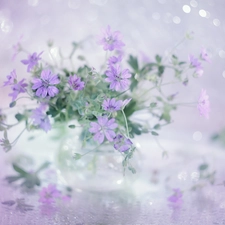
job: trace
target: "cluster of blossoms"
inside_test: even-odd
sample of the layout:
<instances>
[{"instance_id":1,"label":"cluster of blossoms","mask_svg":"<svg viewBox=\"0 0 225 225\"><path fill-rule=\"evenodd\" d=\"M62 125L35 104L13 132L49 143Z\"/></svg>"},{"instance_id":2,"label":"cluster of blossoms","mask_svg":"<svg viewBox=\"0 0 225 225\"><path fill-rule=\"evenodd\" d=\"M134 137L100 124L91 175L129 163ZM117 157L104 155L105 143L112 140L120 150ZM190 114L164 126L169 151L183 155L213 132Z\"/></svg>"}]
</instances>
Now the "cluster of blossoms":
<instances>
[{"instance_id":1,"label":"cluster of blossoms","mask_svg":"<svg viewBox=\"0 0 225 225\"><path fill-rule=\"evenodd\" d=\"M169 125L171 119L171 111L176 109L179 104L173 103L176 98L178 93L173 94L166 97L160 86L162 82L165 71L168 68L173 69L175 73L174 77L187 86L188 80L188 74L182 72L194 68L193 77L199 77L203 75L203 69L200 60L210 62L210 59L205 49L203 49L199 58L189 54L189 62L180 62L177 57L173 55L170 61L171 65L164 64L163 58L156 54L155 61L144 60L140 62L137 57L130 55L128 60L129 68L124 68L125 62L125 57L124 44L120 31L112 31L109 25L99 37L98 44L102 45L108 56L107 61L101 67L105 71L99 72L94 67L86 64L79 67L76 71L66 68L44 63L42 64L43 51L39 53L35 52L26 56L21 62L27 66L27 72L31 74L31 79L27 84L24 79L18 81L15 69L8 76L3 86L10 86L13 92L8 95L13 97L9 107L14 107L19 99L18 94L26 94L30 100L38 103L36 108L25 109L23 114L19 113L15 116L19 123L25 121L27 131L37 129L41 129L48 133L52 128L52 124L62 122L67 124L74 120L78 121L83 129L84 136L83 141L85 143L93 137L94 141L100 144L105 143L111 143L115 150L126 154L134 152L135 148L131 140L134 136L143 133L150 133L153 135L158 135L157 130L161 129L161 121ZM197 108L201 116L208 118L210 109L209 98L204 89L203 89L197 104ZM143 123L134 122L132 119L133 114L145 108L147 108L150 115L158 119L158 124L151 124L147 121ZM10 150L14 142L10 142L7 135L8 129L12 127L4 121L0 121L0 127L4 134L4 138L0 140L0 144L6 151ZM148 100L152 89L160 90L161 96L153 96ZM72 57L78 45L73 43L73 47L70 57L71 63L73 62ZM149 82L149 89L140 88L142 84ZM18 51L22 51L22 46L18 42L15 48ZM70 128L75 128L75 125L69 125Z\"/></svg>"}]
</instances>

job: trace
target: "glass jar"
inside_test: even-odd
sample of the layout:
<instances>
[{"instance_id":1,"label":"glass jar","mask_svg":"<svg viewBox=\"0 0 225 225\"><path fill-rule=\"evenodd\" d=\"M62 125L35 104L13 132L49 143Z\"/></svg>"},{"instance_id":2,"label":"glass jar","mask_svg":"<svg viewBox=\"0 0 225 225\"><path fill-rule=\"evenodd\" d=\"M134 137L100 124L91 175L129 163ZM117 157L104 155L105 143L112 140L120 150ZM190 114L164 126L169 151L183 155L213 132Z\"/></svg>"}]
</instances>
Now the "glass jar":
<instances>
[{"instance_id":1,"label":"glass jar","mask_svg":"<svg viewBox=\"0 0 225 225\"><path fill-rule=\"evenodd\" d=\"M82 143L80 139L80 134L73 135L69 134L63 139L59 148L58 153L56 158L58 171L62 177L70 187L76 188L84 190L99 191L110 191L128 187L138 176L128 171L124 174L124 169L122 163L124 155L113 148L113 146L108 144L104 144L97 148L93 145L87 143L85 147L82 147ZM138 161L131 158L133 167L137 169L138 165ZM83 155L80 159L75 159L75 153L79 156L78 154ZM96 149L93 151L91 150Z\"/></svg>"}]
</instances>

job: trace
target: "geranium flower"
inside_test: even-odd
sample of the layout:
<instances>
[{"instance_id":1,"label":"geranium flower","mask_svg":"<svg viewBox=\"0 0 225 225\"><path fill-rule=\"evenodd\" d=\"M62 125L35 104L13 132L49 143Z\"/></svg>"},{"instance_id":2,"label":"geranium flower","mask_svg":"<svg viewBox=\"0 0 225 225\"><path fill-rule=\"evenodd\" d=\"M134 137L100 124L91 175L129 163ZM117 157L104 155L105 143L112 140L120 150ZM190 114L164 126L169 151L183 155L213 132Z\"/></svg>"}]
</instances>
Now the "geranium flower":
<instances>
[{"instance_id":1,"label":"geranium flower","mask_svg":"<svg viewBox=\"0 0 225 225\"><path fill-rule=\"evenodd\" d=\"M116 99L115 98L109 99L109 98L105 100L104 100L102 105L103 109L110 112L114 112L120 110L121 110L122 106L123 106L123 102L122 100L116 101Z\"/></svg>"},{"instance_id":2,"label":"geranium flower","mask_svg":"<svg viewBox=\"0 0 225 225\"><path fill-rule=\"evenodd\" d=\"M115 57L117 56L113 56L109 57L108 62L109 66L113 66L117 64L122 61L122 55L118 55L120 56Z\"/></svg>"},{"instance_id":3,"label":"geranium flower","mask_svg":"<svg viewBox=\"0 0 225 225\"><path fill-rule=\"evenodd\" d=\"M180 189L173 189L174 193L170 196L168 198L169 206L173 208L174 209L180 208L183 202L183 198L182 200L183 195Z\"/></svg>"},{"instance_id":4,"label":"geranium flower","mask_svg":"<svg viewBox=\"0 0 225 225\"><path fill-rule=\"evenodd\" d=\"M114 131L114 130L117 126L116 122L115 124L115 119L113 118L109 120L108 119L106 116L101 116L103 117L98 117L98 122L91 122L91 127L89 130L90 132L95 134L93 138L101 144L104 141L105 137L109 140L108 141L112 142L114 138L116 135Z\"/></svg>"},{"instance_id":5,"label":"geranium flower","mask_svg":"<svg viewBox=\"0 0 225 225\"><path fill-rule=\"evenodd\" d=\"M121 41L122 37L120 32L118 31L111 31L111 30L110 26L106 26L108 27L104 30L103 30L101 35L100 35L98 43L101 45L103 45L104 50L107 51L105 50L114 51L112 50L116 49L120 50L125 44Z\"/></svg>"},{"instance_id":6,"label":"geranium flower","mask_svg":"<svg viewBox=\"0 0 225 225\"><path fill-rule=\"evenodd\" d=\"M51 184L49 184L48 187L44 187L39 194L40 198L39 197L39 202L43 203L44 204L51 204L55 203L56 199L61 197L61 192L57 189L55 185Z\"/></svg>"},{"instance_id":7,"label":"geranium flower","mask_svg":"<svg viewBox=\"0 0 225 225\"><path fill-rule=\"evenodd\" d=\"M208 119L209 118L210 106L209 97L206 93L206 90L202 89L201 92L198 102L197 108L201 116L202 116Z\"/></svg>"},{"instance_id":8,"label":"geranium flower","mask_svg":"<svg viewBox=\"0 0 225 225\"><path fill-rule=\"evenodd\" d=\"M37 55L37 54L35 51L33 54L28 56L28 59L20 61L24 64L27 65L28 65L27 70L27 72L31 72L30 71L35 65L37 65L39 60L41 59L40 56L43 52L42 52Z\"/></svg>"},{"instance_id":9,"label":"geranium flower","mask_svg":"<svg viewBox=\"0 0 225 225\"><path fill-rule=\"evenodd\" d=\"M68 82L70 86L73 90L82 90L84 88L85 84L86 83L82 82L80 77L76 77L78 76L75 74L74 75L69 77Z\"/></svg>"},{"instance_id":10,"label":"geranium flower","mask_svg":"<svg viewBox=\"0 0 225 225\"><path fill-rule=\"evenodd\" d=\"M12 101L15 101L17 97L20 93L25 93L26 91L25 87L29 86L25 83L24 82L25 79L22 79L20 82L16 83L15 84L11 86L11 89L14 91L8 95L12 97Z\"/></svg>"},{"instance_id":11,"label":"geranium flower","mask_svg":"<svg viewBox=\"0 0 225 225\"><path fill-rule=\"evenodd\" d=\"M118 134L114 139L114 148L119 151L122 152L129 150L133 143L132 143L130 139L127 138L120 134Z\"/></svg>"},{"instance_id":12,"label":"geranium flower","mask_svg":"<svg viewBox=\"0 0 225 225\"><path fill-rule=\"evenodd\" d=\"M202 76L204 71L201 64L198 59L193 56L194 55L189 55L189 61L192 67L194 67L196 69L195 72L199 78L200 77Z\"/></svg>"},{"instance_id":13,"label":"geranium flower","mask_svg":"<svg viewBox=\"0 0 225 225\"><path fill-rule=\"evenodd\" d=\"M7 81L5 81L3 86L6 86L15 84L17 82L17 78L16 71L14 70L8 75L7 76Z\"/></svg>"},{"instance_id":14,"label":"geranium flower","mask_svg":"<svg viewBox=\"0 0 225 225\"><path fill-rule=\"evenodd\" d=\"M207 62L211 63L211 60L205 48L203 48L201 52L201 55L200 55L202 59L203 60Z\"/></svg>"},{"instance_id":15,"label":"geranium flower","mask_svg":"<svg viewBox=\"0 0 225 225\"><path fill-rule=\"evenodd\" d=\"M47 96L53 97L58 94L59 91L58 88L55 87L56 84L60 83L60 81L57 75L51 74L53 73L49 70L43 70L41 73L41 78L36 78L33 80L33 84L32 89L35 90L36 90L36 96L44 98Z\"/></svg>"},{"instance_id":16,"label":"geranium flower","mask_svg":"<svg viewBox=\"0 0 225 225\"><path fill-rule=\"evenodd\" d=\"M129 79L131 76L131 75L128 69L124 69L122 72L119 65L115 66L117 67L111 66L106 72L106 76L108 77L104 80L110 83L110 88L111 90L122 91L126 90L129 86L130 82Z\"/></svg>"},{"instance_id":17,"label":"geranium flower","mask_svg":"<svg viewBox=\"0 0 225 225\"><path fill-rule=\"evenodd\" d=\"M45 108L44 104L43 106L42 104L40 107L33 110L32 113L31 117L33 120L34 125L38 126L46 132L49 132L47 131L51 130L51 126L50 121L47 114L44 112Z\"/></svg>"}]
</instances>

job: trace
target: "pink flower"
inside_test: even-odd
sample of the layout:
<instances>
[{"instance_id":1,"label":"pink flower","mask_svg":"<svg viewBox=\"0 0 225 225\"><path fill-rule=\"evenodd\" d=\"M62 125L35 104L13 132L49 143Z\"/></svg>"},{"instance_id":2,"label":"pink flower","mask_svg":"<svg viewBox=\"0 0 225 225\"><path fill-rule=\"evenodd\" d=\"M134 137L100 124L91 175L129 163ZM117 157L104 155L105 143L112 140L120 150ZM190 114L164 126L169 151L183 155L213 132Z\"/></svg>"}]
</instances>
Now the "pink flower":
<instances>
[{"instance_id":1,"label":"pink flower","mask_svg":"<svg viewBox=\"0 0 225 225\"><path fill-rule=\"evenodd\" d=\"M211 59L208 54L206 50L206 49L203 48L201 52L201 59L207 62L211 63Z\"/></svg>"},{"instance_id":2,"label":"pink flower","mask_svg":"<svg viewBox=\"0 0 225 225\"><path fill-rule=\"evenodd\" d=\"M197 108L201 116L202 116L208 119L209 117L210 106L209 97L206 93L206 90L202 89L201 92L198 102Z\"/></svg>"},{"instance_id":3,"label":"pink flower","mask_svg":"<svg viewBox=\"0 0 225 225\"><path fill-rule=\"evenodd\" d=\"M39 197L39 202L43 203L44 204L50 204L55 203L55 201L57 198L61 198L61 192L57 189L55 185L51 184L49 184L48 187L44 187L39 194L40 198Z\"/></svg>"}]
</instances>

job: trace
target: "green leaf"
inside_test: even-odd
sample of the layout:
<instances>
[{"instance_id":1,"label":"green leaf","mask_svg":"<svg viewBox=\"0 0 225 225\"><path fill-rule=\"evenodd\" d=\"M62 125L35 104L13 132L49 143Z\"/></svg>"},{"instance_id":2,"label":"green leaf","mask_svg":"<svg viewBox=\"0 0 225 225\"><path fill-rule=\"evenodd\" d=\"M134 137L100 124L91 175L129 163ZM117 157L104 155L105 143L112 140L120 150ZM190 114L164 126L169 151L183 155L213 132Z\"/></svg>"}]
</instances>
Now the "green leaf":
<instances>
[{"instance_id":1,"label":"green leaf","mask_svg":"<svg viewBox=\"0 0 225 225\"><path fill-rule=\"evenodd\" d=\"M72 42L73 47L77 48L79 45L78 43L74 42Z\"/></svg>"},{"instance_id":2,"label":"green leaf","mask_svg":"<svg viewBox=\"0 0 225 225\"><path fill-rule=\"evenodd\" d=\"M133 68L135 72L138 72L139 69L138 62L137 58L132 56L133 55L130 55L128 60L128 64Z\"/></svg>"},{"instance_id":3,"label":"green leaf","mask_svg":"<svg viewBox=\"0 0 225 225\"><path fill-rule=\"evenodd\" d=\"M15 204L16 202L12 200L8 200L10 201L5 201L1 203L8 206L11 206Z\"/></svg>"},{"instance_id":4,"label":"green leaf","mask_svg":"<svg viewBox=\"0 0 225 225\"><path fill-rule=\"evenodd\" d=\"M151 108L153 108L157 106L157 103L156 102L152 102L150 105Z\"/></svg>"},{"instance_id":5,"label":"green leaf","mask_svg":"<svg viewBox=\"0 0 225 225\"><path fill-rule=\"evenodd\" d=\"M68 127L72 129L73 129L77 126L73 125L69 125Z\"/></svg>"},{"instance_id":6,"label":"green leaf","mask_svg":"<svg viewBox=\"0 0 225 225\"><path fill-rule=\"evenodd\" d=\"M178 57L177 56L173 54L172 57L174 59L178 59Z\"/></svg>"},{"instance_id":7,"label":"green leaf","mask_svg":"<svg viewBox=\"0 0 225 225\"><path fill-rule=\"evenodd\" d=\"M156 61L158 64L161 63L162 59L162 57L158 55L155 56Z\"/></svg>"},{"instance_id":8,"label":"green leaf","mask_svg":"<svg viewBox=\"0 0 225 225\"><path fill-rule=\"evenodd\" d=\"M165 120L166 122L170 122L171 121L171 117L169 112L165 112L161 115L160 120L164 119L162 120Z\"/></svg>"},{"instance_id":9,"label":"green leaf","mask_svg":"<svg viewBox=\"0 0 225 225\"><path fill-rule=\"evenodd\" d=\"M31 187L32 189L35 185L40 186L40 181L36 174L28 174L25 178L24 182L20 185L22 186L26 186L26 187L31 189Z\"/></svg>"},{"instance_id":10,"label":"green leaf","mask_svg":"<svg viewBox=\"0 0 225 225\"><path fill-rule=\"evenodd\" d=\"M30 141L35 139L35 136L30 136L29 138L28 136L28 141Z\"/></svg>"},{"instance_id":11,"label":"green leaf","mask_svg":"<svg viewBox=\"0 0 225 225\"><path fill-rule=\"evenodd\" d=\"M208 164L204 163L205 164L200 165L198 169L201 171L206 170L208 168Z\"/></svg>"},{"instance_id":12,"label":"green leaf","mask_svg":"<svg viewBox=\"0 0 225 225\"><path fill-rule=\"evenodd\" d=\"M142 126L141 125L137 123L133 123L130 121L128 121L128 127L132 128L131 129L130 133L138 135L141 135L142 131Z\"/></svg>"},{"instance_id":13,"label":"green leaf","mask_svg":"<svg viewBox=\"0 0 225 225\"><path fill-rule=\"evenodd\" d=\"M81 55L80 54L77 58L82 61L86 60L85 59L85 57Z\"/></svg>"},{"instance_id":14,"label":"green leaf","mask_svg":"<svg viewBox=\"0 0 225 225\"><path fill-rule=\"evenodd\" d=\"M60 121L62 121L62 122L66 120L66 118L65 113L61 112L60 115Z\"/></svg>"},{"instance_id":15,"label":"green leaf","mask_svg":"<svg viewBox=\"0 0 225 225\"><path fill-rule=\"evenodd\" d=\"M128 118L135 112L136 102L137 101L131 100L129 104L125 107L124 112L127 118Z\"/></svg>"},{"instance_id":16,"label":"green leaf","mask_svg":"<svg viewBox=\"0 0 225 225\"><path fill-rule=\"evenodd\" d=\"M22 121L25 117L23 114L17 113L15 116L15 117L18 121L18 122Z\"/></svg>"},{"instance_id":17,"label":"green leaf","mask_svg":"<svg viewBox=\"0 0 225 225\"><path fill-rule=\"evenodd\" d=\"M144 75L151 71L153 68L154 67L158 65L155 63L149 63L145 65L144 65L140 72L140 74L143 74Z\"/></svg>"},{"instance_id":18,"label":"green leaf","mask_svg":"<svg viewBox=\"0 0 225 225\"><path fill-rule=\"evenodd\" d=\"M77 153L75 153L73 158L76 160L78 160L83 156L81 154Z\"/></svg>"},{"instance_id":19,"label":"green leaf","mask_svg":"<svg viewBox=\"0 0 225 225\"><path fill-rule=\"evenodd\" d=\"M137 80L133 78L130 85L130 90L133 91L137 86L138 85L138 81Z\"/></svg>"},{"instance_id":20,"label":"green leaf","mask_svg":"<svg viewBox=\"0 0 225 225\"><path fill-rule=\"evenodd\" d=\"M155 136L158 136L159 134L157 132L153 131L150 133Z\"/></svg>"},{"instance_id":21,"label":"green leaf","mask_svg":"<svg viewBox=\"0 0 225 225\"><path fill-rule=\"evenodd\" d=\"M156 124L153 128L153 129L158 130L162 127L161 126L160 124Z\"/></svg>"},{"instance_id":22,"label":"green leaf","mask_svg":"<svg viewBox=\"0 0 225 225\"><path fill-rule=\"evenodd\" d=\"M4 130L4 134L3 135L5 140L8 140L8 137L7 132L8 131Z\"/></svg>"},{"instance_id":23,"label":"green leaf","mask_svg":"<svg viewBox=\"0 0 225 225\"><path fill-rule=\"evenodd\" d=\"M14 170L21 174L23 176L29 175L28 174L28 173L22 169L22 168L17 165L13 163L12 165L13 165Z\"/></svg>"},{"instance_id":24,"label":"green leaf","mask_svg":"<svg viewBox=\"0 0 225 225\"><path fill-rule=\"evenodd\" d=\"M4 131L5 129L1 124L0 127L0 131Z\"/></svg>"},{"instance_id":25,"label":"green leaf","mask_svg":"<svg viewBox=\"0 0 225 225\"><path fill-rule=\"evenodd\" d=\"M134 175L136 172L136 170L132 167L128 167L128 168Z\"/></svg>"},{"instance_id":26,"label":"green leaf","mask_svg":"<svg viewBox=\"0 0 225 225\"><path fill-rule=\"evenodd\" d=\"M10 103L9 106L11 108L12 108L16 105L16 101L14 101Z\"/></svg>"},{"instance_id":27,"label":"green leaf","mask_svg":"<svg viewBox=\"0 0 225 225\"><path fill-rule=\"evenodd\" d=\"M16 181L24 177L22 176L6 176L5 179L8 183L11 183Z\"/></svg>"},{"instance_id":28,"label":"green leaf","mask_svg":"<svg viewBox=\"0 0 225 225\"><path fill-rule=\"evenodd\" d=\"M59 112L55 107L51 106L50 105L48 112L47 110L47 115L51 115L53 117L57 116L59 113Z\"/></svg>"},{"instance_id":29,"label":"green leaf","mask_svg":"<svg viewBox=\"0 0 225 225\"><path fill-rule=\"evenodd\" d=\"M215 135L211 136L211 140L213 140L214 141L219 139L220 137L220 135L218 134L213 134Z\"/></svg>"},{"instance_id":30,"label":"green leaf","mask_svg":"<svg viewBox=\"0 0 225 225\"><path fill-rule=\"evenodd\" d=\"M123 167L126 167L127 165L127 160L123 160L122 163Z\"/></svg>"},{"instance_id":31,"label":"green leaf","mask_svg":"<svg viewBox=\"0 0 225 225\"><path fill-rule=\"evenodd\" d=\"M50 162L46 162L44 163L37 169L35 173L37 174L38 173L42 170L47 168L51 163Z\"/></svg>"},{"instance_id":32,"label":"green leaf","mask_svg":"<svg viewBox=\"0 0 225 225\"><path fill-rule=\"evenodd\" d=\"M160 96L156 96L156 99L159 101L163 101L163 100Z\"/></svg>"},{"instance_id":33,"label":"green leaf","mask_svg":"<svg viewBox=\"0 0 225 225\"><path fill-rule=\"evenodd\" d=\"M158 66L158 76L161 77L164 72L165 68L164 66Z\"/></svg>"},{"instance_id":34,"label":"green leaf","mask_svg":"<svg viewBox=\"0 0 225 225\"><path fill-rule=\"evenodd\" d=\"M61 110L60 111L65 108L66 108L66 104L67 106L66 101L67 103L66 98L58 98L56 102L56 105L57 109Z\"/></svg>"}]
</instances>

